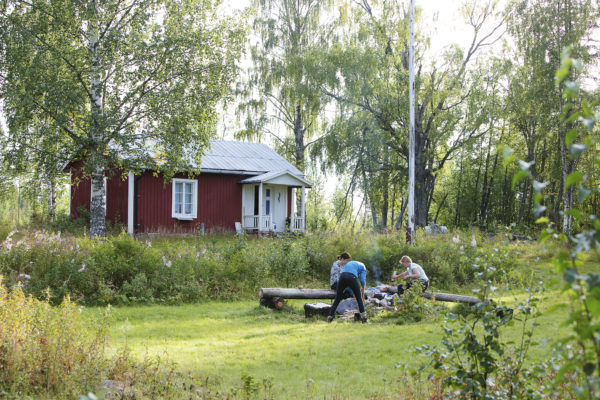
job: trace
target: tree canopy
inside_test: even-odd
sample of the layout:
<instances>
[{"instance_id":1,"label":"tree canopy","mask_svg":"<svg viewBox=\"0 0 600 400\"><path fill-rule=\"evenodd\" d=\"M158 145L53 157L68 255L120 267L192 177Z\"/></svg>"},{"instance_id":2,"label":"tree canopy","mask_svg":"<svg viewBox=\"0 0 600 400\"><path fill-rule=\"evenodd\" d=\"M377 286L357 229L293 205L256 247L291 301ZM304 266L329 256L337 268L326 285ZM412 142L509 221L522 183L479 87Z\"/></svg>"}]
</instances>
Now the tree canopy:
<instances>
[{"instance_id":1,"label":"tree canopy","mask_svg":"<svg viewBox=\"0 0 600 400\"><path fill-rule=\"evenodd\" d=\"M10 0L2 5L0 84L9 127L7 162L12 167L21 168L23 163L35 162L45 166L48 171L56 171L59 164L76 156L84 160L85 169L92 179L91 218L90 233L104 236L103 179L108 170L140 167L140 162L169 174L189 162L189 153L200 158L216 125L216 106L228 93L236 75L236 62L239 58L245 37L244 24L217 15L218 2L210 0L159 1L153 0L119 0L74 2L61 0L41 1ZM58 159L48 159L48 155L59 155Z\"/></svg>"}]
</instances>

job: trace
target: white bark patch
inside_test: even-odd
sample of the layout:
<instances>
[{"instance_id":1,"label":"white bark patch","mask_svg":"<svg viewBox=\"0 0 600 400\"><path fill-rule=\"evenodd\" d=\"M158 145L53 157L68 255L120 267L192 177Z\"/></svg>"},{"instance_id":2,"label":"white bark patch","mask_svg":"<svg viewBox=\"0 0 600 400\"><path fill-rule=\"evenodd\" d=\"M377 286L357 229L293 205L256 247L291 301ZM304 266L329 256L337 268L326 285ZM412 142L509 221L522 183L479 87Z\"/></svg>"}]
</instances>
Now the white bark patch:
<instances>
[{"instance_id":1,"label":"white bark patch","mask_svg":"<svg viewBox=\"0 0 600 400\"><path fill-rule=\"evenodd\" d=\"M106 205L104 199L104 170L101 168L95 171L92 175L91 184L90 218L90 232L92 236L106 236L105 213Z\"/></svg>"}]
</instances>

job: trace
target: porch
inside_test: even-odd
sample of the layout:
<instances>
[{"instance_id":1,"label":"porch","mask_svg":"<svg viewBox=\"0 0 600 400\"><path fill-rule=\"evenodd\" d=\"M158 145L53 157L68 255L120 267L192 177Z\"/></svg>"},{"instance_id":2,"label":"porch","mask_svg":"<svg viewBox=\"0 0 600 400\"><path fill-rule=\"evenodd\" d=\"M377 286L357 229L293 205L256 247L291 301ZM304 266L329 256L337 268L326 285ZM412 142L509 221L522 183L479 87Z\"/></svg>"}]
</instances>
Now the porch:
<instances>
[{"instance_id":1,"label":"porch","mask_svg":"<svg viewBox=\"0 0 600 400\"><path fill-rule=\"evenodd\" d=\"M311 187L309 182L302 178L294 175L287 171L282 171L278 173L269 173L249 178L241 181L242 187L242 229L248 232L306 232L306 188ZM301 189L299 203L297 207L297 189Z\"/></svg>"},{"instance_id":2,"label":"porch","mask_svg":"<svg viewBox=\"0 0 600 400\"><path fill-rule=\"evenodd\" d=\"M285 226L281 227L277 226L277 224L270 215L245 215L242 226L247 232L263 232L276 231L305 232L305 218L297 216L288 217L289 224L287 220Z\"/></svg>"}]
</instances>

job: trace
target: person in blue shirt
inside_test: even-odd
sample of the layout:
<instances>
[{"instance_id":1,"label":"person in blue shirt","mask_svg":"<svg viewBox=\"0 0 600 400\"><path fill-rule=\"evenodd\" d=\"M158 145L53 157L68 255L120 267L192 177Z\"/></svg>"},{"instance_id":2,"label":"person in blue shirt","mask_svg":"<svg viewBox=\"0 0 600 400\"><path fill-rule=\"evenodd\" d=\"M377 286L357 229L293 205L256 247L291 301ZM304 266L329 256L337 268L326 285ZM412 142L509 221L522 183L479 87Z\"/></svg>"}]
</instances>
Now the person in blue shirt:
<instances>
[{"instance_id":1,"label":"person in blue shirt","mask_svg":"<svg viewBox=\"0 0 600 400\"><path fill-rule=\"evenodd\" d=\"M366 284L366 269L363 263L351 260L351 257L346 251L338 257L339 263L343 268L338 281L336 296L328 317L328 322L332 322L335 316L335 313L339 304L343 297L344 290L348 287L356 294L355 297L358 304L362 322L367 323L367 315L365 309L363 300L364 292L364 288Z\"/></svg>"},{"instance_id":2,"label":"person in blue shirt","mask_svg":"<svg viewBox=\"0 0 600 400\"><path fill-rule=\"evenodd\" d=\"M429 279L421 266L413 262L409 256L405 255L400 259L400 264L406 268L406 271L396 275L392 274L392 281L397 278L401 278L407 281L404 289L402 284L398 285L398 294L400 295L404 294L404 291L409 289L414 283L419 283L424 291L429 287Z\"/></svg>"},{"instance_id":3,"label":"person in blue shirt","mask_svg":"<svg viewBox=\"0 0 600 400\"><path fill-rule=\"evenodd\" d=\"M338 256L336 260L333 264L330 273L330 288L335 291L337 291L338 282L339 282L340 275L344 267L340 263L340 256ZM348 286L343 293L343 298L354 297L354 294Z\"/></svg>"}]
</instances>

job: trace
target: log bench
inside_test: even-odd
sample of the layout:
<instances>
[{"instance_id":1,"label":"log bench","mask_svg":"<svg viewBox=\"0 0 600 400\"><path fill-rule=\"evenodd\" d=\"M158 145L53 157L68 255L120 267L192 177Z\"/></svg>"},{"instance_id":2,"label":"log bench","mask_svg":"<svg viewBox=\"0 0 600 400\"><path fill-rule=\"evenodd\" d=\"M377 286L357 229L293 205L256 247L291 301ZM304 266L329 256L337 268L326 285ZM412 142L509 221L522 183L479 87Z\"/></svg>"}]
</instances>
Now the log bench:
<instances>
[{"instance_id":1,"label":"log bench","mask_svg":"<svg viewBox=\"0 0 600 400\"><path fill-rule=\"evenodd\" d=\"M287 288L261 288L258 293L260 305L280 310L284 307L286 299L305 299L309 300L334 299L337 292L327 289L309 289ZM466 303L467 304L476 304L481 301L476 297L445 293L437 292L439 293L424 292L419 294L425 298L437 301ZM391 293L397 293L397 286L378 286L379 289Z\"/></svg>"}]
</instances>

